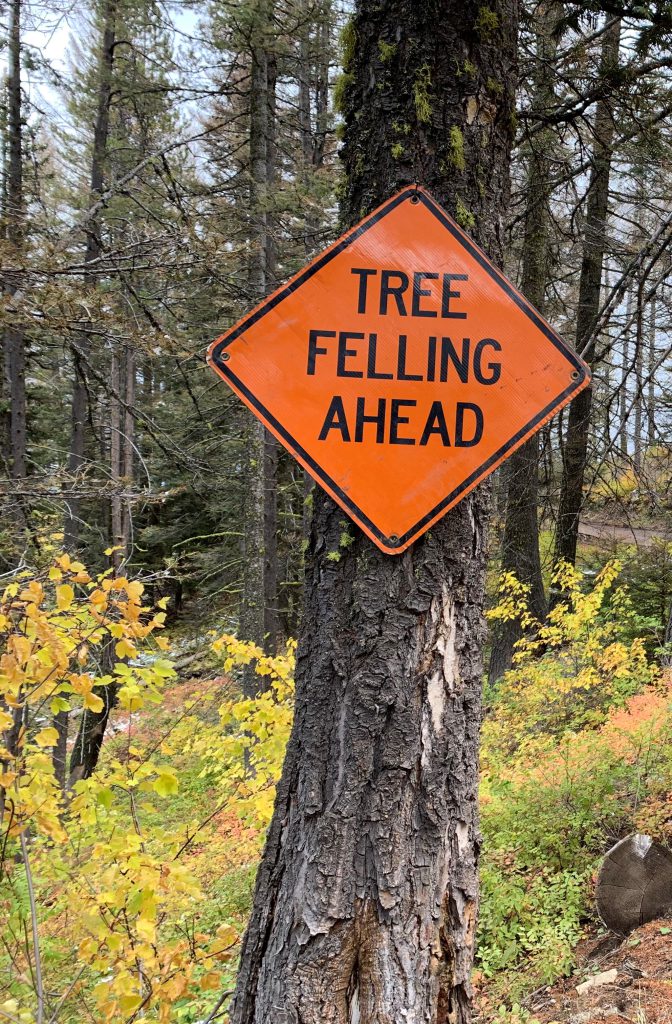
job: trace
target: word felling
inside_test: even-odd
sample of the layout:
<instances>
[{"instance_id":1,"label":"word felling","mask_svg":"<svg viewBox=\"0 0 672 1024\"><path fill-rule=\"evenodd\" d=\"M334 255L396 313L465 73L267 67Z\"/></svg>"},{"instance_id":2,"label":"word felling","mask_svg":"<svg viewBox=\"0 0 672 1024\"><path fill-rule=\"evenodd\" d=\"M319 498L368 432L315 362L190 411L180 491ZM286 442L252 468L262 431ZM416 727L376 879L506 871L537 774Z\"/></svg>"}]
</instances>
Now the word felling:
<instances>
[{"instance_id":1,"label":"word felling","mask_svg":"<svg viewBox=\"0 0 672 1024\"><path fill-rule=\"evenodd\" d=\"M209 347L208 361L242 400L373 541L387 554L401 553L589 383L590 370L426 191L415 186L403 189L336 242Z\"/></svg>"}]
</instances>

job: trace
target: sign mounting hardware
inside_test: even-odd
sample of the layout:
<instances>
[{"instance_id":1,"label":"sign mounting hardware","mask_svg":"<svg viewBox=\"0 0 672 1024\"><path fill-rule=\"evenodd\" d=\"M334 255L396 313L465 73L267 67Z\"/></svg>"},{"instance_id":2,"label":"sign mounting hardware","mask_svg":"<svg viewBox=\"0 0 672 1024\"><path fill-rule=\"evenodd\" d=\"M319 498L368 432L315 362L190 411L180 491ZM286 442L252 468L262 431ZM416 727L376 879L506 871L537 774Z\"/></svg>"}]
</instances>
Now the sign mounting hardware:
<instances>
[{"instance_id":1,"label":"sign mounting hardware","mask_svg":"<svg viewBox=\"0 0 672 1024\"><path fill-rule=\"evenodd\" d=\"M590 370L425 189L411 185L396 194L338 240L209 347L208 363L313 477L384 552L399 555L590 383Z\"/></svg>"}]
</instances>

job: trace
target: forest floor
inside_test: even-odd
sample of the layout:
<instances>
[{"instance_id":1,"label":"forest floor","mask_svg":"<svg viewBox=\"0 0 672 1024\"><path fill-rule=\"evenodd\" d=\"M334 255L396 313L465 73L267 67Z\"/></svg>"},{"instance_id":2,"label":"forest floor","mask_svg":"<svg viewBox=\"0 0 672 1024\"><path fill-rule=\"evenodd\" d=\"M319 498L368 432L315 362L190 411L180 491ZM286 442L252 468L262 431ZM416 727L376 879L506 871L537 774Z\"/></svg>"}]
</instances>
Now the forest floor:
<instances>
[{"instance_id":1,"label":"forest floor","mask_svg":"<svg viewBox=\"0 0 672 1024\"><path fill-rule=\"evenodd\" d=\"M569 1024L621 1024L624 1020L637 1024L672 1024L672 920L655 920L641 927L625 938L612 934L593 935L581 941L577 949L577 963L572 975L536 992L525 1000L526 1007L534 1020L547 1024L558 1022Z\"/></svg>"}]
</instances>

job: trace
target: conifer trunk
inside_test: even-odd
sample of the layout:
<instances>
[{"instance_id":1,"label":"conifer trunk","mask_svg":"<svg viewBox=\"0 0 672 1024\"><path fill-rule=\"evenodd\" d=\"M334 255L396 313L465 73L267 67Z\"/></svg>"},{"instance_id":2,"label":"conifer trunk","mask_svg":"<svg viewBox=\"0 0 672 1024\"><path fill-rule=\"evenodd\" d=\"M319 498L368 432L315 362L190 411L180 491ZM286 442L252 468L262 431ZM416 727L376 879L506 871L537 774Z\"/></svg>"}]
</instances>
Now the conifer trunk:
<instances>
[{"instance_id":1,"label":"conifer trunk","mask_svg":"<svg viewBox=\"0 0 672 1024\"><path fill-rule=\"evenodd\" d=\"M123 470L122 465L122 411L120 397L123 393L121 358L119 348L114 346L111 355L110 374L111 390L109 402L110 436L109 458L111 491L110 506L110 539L113 550L111 557L116 576L125 557L121 491Z\"/></svg>"},{"instance_id":2,"label":"conifer trunk","mask_svg":"<svg viewBox=\"0 0 672 1024\"><path fill-rule=\"evenodd\" d=\"M508 459L502 470L506 483L506 510L502 549L502 570L514 574L518 580L529 586L529 611L542 623L547 610L541 567L538 512L539 474L539 435L535 434ZM544 312L548 267L550 176L552 150L554 139L552 129L546 128L531 139L527 171L527 204L520 290L540 312ZM554 102L554 62L557 45L555 33L562 11L554 0L537 7L538 26L534 92L530 110L542 117L551 110ZM489 671L490 682L496 681L511 667L514 647L521 634L518 619L500 623L494 631Z\"/></svg>"},{"instance_id":3,"label":"conifer trunk","mask_svg":"<svg viewBox=\"0 0 672 1024\"><path fill-rule=\"evenodd\" d=\"M66 764L69 717L68 710L56 713L53 723L59 734L59 740L54 752L54 763L56 775L63 788L91 775L97 763L110 710L116 700L116 689L112 684L99 690L105 705L103 713L95 713L85 709L82 714L70 759L68 775ZM90 338L84 337L79 347L73 351L74 377L71 408L71 428L68 470L75 493L67 504L64 528L64 547L73 553L78 545L80 530L80 501L76 495L80 475L85 463L85 441L89 402L86 362L91 350ZM116 32L117 0L104 0L102 34L98 63L97 102L91 158L90 198L93 203L103 194L109 131L109 121ZM99 259L103 251L100 217L96 217L88 224L84 261L88 267ZM114 434L119 445L120 412L117 399L110 395L111 427L111 467L114 487L119 485L114 479ZM115 352L112 358L111 376L114 389L119 385L118 356ZM110 505L110 528L114 539L116 518L115 499L113 495ZM97 278L90 274L86 276L92 288L96 286ZM119 528L120 541L123 545L123 534ZM102 657L110 658L107 650Z\"/></svg>"},{"instance_id":4,"label":"conifer trunk","mask_svg":"<svg viewBox=\"0 0 672 1024\"><path fill-rule=\"evenodd\" d=\"M12 0L9 9L9 38L8 42L9 70L7 85L8 107L8 157L6 211L6 231L14 267L18 268L22 259L25 225L25 217L23 191L21 97L21 26L22 0ZM26 475L26 401L25 382L26 372L24 331L20 324L13 324L5 329L5 368L9 401L9 447L6 460L13 480L21 481ZM18 269L14 269L5 277L7 293L11 296L19 290L21 284ZM20 498L16 509L23 509Z\"/></svg>"},{"instance_id":5,"label":"conifer trunk","mask_svg":"<svg viewBox=\"0 0 672 1024\"><path fill-rule=\"evenodd\" d=\"M642 467L643 435L644 369L644 349L645 345L644 332L644 293L645 280L639 280L637 291L635 350L635 385L634 408L634 433L633 466L636 474L640 474Z\"/></svg>"},{"instance_id":6,"label":"conifer trunk","mask_svg":"<svg viewBox=\"0 0 672 1024\"><path fill-rule=\"evenodd\" d=\"M340 548L343 512L317 488L307 561L304 615L297 660L295 721L256 889L230 1020L234 1024L463 1024L469 1019L470 982L477 903L477 773L483 638L482 618L488 491L481 486L400 557L385 556L353 525L354 543ZM494 0L484 20L481 0L388 0L358 0L346 37L351 40L344 99L346 184L342 206L343 227L351 225L400 187L415 180L427 186L453 215L457 215L495 260L500 258L501 221L507 204L509 154L513 128L517 7L511 0ZM454 71L468 61L474 70L459 76ZM340 561L326 556L340 550Z\"/></svg>"},{"instance_id":7,"label":"conifer trunk","mask_svg":"<svg viewBox=\"0 0 672 1024\"><path fill-rule=\"evenodd\" d=\"M654 446L656 439L656 416L655 393L656 353L656 312L657 308L656 295L654 294L650 301L650 315L648 335L647 362L646 372L647 380L647 442L649 446Z\"/></svg>"},{"instance_id":8,"label":"conifer trunk","mask_svg":"<svg viewBox=\"0 0 672 1024\"><path fill-rule=\"evenodd\" d=\"M610 93L608 89L606 95L598 101L595 114L592 165L588 193L576 328L576 348L592 368L596 352L594 331L599 311L604 254L606 249L610 174L615 127ZM563 453L563 472L557 524L554 557L555 564L564 561L575 564L579 522L583 501L583 488L587 461L593 390L590 384L576 396L570 405L569 418ZM609 78L618 66L621 24L619 19L614 19L605 31L602 45L600 78ZM552 600L557 600L559 595L551 594Z\"/></svg>"},{"instance_id":9,"label":"conifer trunk","mask_svg":"<svg viewBox=\"0 0 672 1024\"><path fill-rule=\"evenodd\" d=\"M626 315L626 325L623 332L622 363L619 390L619 446L622 456L627 459L628 453L628 381L631 370L630 343L631 326L634 290L632 284L627 288Z\"/></svg>"},{"instance_id":10,"label":"conifer trunk","mask_svg":"<svg viewBox=\"0 0 672 1024\"><path fill-rule=\"evenodd\" d=\"M80 530L80 502L76 494L85 460L85 438L89 399L85 364L90 350L90 341L85 337L73 351L74 380L71 407L71 429L68 473L75 493L71 496L67 505L64 527L64 545L67 551L76 551ZM102 38L98 66L97 103L91 159L90 188L90 200L93 205L102 194L104 187L104 175L109 129L109 109L110 105L116 28L116 0L106 0L103 12ZM88 265L94 263L102 254L101 223L99 218L95 217L88 224L84 262ZM89 274L88 279L93 288L96 283L96 277Z\"/></svg>"},{"instance_id":11,"label":"conifer trunk","mask_svg":"<svg viewBox=\"0 0 672 1024\"><path fill-rule=\"evenodd\" d=\"M259 421L246 414L245 443L247 508L245 515L243 590L240 603L239 634L271 653L277 636L277 509L276 500L277 452L274 440ZM267 35L273 8L272 0L260 0L256 7L250 52L249 139L250 206L251 218L248 288L252 302L259 302L268 292L274 270L274 249L269 212L269 198L275 174L275 139L274 134L276 73L275 57L267 50ZM253 695L257 692L259 680L251 666L244 671L243 683L246 694Z\"/></svg>"}]
</instances>

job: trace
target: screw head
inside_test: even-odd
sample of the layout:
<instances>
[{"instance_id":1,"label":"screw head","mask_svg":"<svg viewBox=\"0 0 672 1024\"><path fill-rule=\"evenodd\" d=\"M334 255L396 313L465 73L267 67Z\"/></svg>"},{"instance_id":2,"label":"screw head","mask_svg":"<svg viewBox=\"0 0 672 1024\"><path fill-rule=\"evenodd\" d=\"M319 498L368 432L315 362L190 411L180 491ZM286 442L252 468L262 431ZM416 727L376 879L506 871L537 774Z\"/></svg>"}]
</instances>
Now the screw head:
<instances>
[{"instance_id":1,"label":"screw head","mask_svg":"<svg viewBox=\"0 0 672 1024\"><path fill-rule=\"evenodd\" d=\"M230 354L227 352L223 352L221 355L221 359L224 363L225 362L230 360Z\"/></svg>"}]
</instances>

